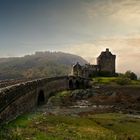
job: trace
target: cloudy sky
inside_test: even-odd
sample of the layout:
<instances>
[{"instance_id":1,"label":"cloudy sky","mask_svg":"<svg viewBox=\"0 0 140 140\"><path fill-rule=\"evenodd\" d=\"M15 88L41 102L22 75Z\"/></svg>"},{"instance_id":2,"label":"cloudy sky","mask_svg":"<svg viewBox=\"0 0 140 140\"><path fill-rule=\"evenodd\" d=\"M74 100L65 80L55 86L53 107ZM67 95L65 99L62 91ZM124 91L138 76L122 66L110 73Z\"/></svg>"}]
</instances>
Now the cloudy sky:
<instances>
[{"instance_id":1,"label":"cloudy sky","mask_svg":"<svg viewBox=\"0 0 140 140\"><path fill-rule=\"evenodd\" d=\"M127 70L131 70L135 72L140 74L140 8L140 0L0 0L0 57L21 56L25 54L31 54L36 51L62 51L77 54L83 57L92 63L95 63L95 59L100 53L100 52L106 48L110 48L113 53L117 55L117 71L122 72Z\"/></svg>"}]
</instances>

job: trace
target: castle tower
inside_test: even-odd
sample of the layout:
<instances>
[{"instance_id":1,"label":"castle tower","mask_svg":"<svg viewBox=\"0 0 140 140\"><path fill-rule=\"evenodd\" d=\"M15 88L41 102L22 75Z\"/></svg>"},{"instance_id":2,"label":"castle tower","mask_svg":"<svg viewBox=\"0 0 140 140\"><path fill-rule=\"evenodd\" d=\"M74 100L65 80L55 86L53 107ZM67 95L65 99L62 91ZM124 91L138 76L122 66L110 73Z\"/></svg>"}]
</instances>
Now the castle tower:
<instances>
[{"instance_id":1,"label":"castle tower","mask_svg":"<svg viewBox=\"0 0 140 140\"><path fill-rule=\"evenodd\" d=\"M72 71L72 75L75 76L82 76L82 67L78 62L74 65L73 66Z\"/></svg>"},{"instance_id":2,"label":"castle tower","mask_svg":"<svg viewBox=\"0 0 140 140\"><path fill-rule=\"evenodd\" d=\"M110 74L113 75L115 74L115 63L116 55L114 55L110 52L108 48L107 47L106 51L102 52L101 53L97 59L97 65L99 66L100 72L105 72Z\"/></svg>"}]
</instances>

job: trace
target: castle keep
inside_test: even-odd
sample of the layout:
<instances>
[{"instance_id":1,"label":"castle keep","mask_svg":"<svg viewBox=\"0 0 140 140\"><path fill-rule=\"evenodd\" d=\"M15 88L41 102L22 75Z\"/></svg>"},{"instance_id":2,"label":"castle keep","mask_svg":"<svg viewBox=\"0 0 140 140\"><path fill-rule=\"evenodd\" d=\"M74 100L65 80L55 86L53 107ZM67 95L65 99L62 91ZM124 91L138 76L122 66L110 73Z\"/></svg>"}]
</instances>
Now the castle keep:
<instances>
[{"instance_id":1,"label":"castle keep","mask_svg":"<svg viewBox=\"0 0 140 140\"><path fill-rule=\"evenodd\" d=\"M97 58L97 65L86 64L83 66L81 66L78 62L73 66L72 71L72 75L77 76L86 77L99 76L97 75L104 76L111 76L115 75L115 63L116 55L114 55L110 52L108 48L107 47L106 51L101 52L101 53Z\"/></svg>"}]
</instances>

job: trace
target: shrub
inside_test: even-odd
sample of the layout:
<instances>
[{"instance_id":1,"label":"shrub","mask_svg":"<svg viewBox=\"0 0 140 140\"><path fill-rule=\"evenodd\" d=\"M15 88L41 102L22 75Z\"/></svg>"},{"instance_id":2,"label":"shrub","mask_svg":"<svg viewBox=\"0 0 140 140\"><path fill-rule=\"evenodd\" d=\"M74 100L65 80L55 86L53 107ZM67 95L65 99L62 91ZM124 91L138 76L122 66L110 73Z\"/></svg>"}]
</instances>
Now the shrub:
<instances>
[{"instance_id":1,"label":"shrub","mask_svg":"<svg viewBox=\"0 0 140 140\"><path fill-rule=\"evenodd\" d=\"M137 76L134 72L128 71L125 72L125 77L126 77L132 80L137 80Z\"/></svg>"},{"instance_id":2,"label":"shrub","mask_svg":"<svg viewBox=\"0 0 140 140\"><path fill-rule=\"evenodd\" d=\"M116 80L117 84L122 85L127 85L131 83L131 80L129 78L125 77L120 77Z\"/></svg>"}]
</instances>

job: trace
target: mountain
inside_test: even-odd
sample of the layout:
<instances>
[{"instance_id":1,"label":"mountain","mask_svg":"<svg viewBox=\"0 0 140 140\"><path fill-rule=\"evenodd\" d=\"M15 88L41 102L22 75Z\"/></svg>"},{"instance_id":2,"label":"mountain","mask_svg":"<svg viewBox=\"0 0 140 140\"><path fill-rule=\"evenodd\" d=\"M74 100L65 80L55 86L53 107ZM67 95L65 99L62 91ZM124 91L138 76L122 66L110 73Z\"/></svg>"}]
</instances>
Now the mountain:
<instances>
[{"instance_id":1,"label":"mountain","mask_svg":"<svg viewBox=\"0 0 140 140\"><path fill-rule=\"evenodd\" d=\"M78 62L83 65L84 64L88 62L81 57L76 55L60 52L50 52L46 51L48 52L36 52L35 54L31 55L27 55L23 57L16 57L4 58L0 58L0 80L11 79L25 79L29 78L32 79L42 77L48 77L65 75L69 74L71 70L73 63L74 65L77 61Z\"/></svg>"}]
</instances>

